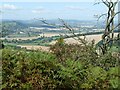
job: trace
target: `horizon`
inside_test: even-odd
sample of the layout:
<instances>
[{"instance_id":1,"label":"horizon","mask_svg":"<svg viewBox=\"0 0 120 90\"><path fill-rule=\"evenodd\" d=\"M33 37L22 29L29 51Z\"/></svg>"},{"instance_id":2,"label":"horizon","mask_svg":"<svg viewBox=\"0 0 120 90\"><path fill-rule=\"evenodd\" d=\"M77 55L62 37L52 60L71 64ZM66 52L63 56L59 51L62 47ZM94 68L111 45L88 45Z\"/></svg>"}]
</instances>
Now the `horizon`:
<instances>
[{"instance_id":1,"label":"horizon","mask_svg":"<svg viewBox=\"0 0 120 90\"><path fill-rule=\"evenodd\" d=\"M89 22L87 21L91 22L90 21L98 23L96 22L105 22L105 20L102 20L102 19L98 21L96 20L86 20L82 19L84 20L74 19L62 19L65 21L85 21ZM31 19L25 19L27 20L23 19L0 19L0 21L34 21L32 20L37 21L41 21L38 19L39 20ZM46 19L44 20L51 21L59 21L59 19ZM114 20L115 24L116 23L120 22L118 20Z\"/></svg>"}]
</instances>

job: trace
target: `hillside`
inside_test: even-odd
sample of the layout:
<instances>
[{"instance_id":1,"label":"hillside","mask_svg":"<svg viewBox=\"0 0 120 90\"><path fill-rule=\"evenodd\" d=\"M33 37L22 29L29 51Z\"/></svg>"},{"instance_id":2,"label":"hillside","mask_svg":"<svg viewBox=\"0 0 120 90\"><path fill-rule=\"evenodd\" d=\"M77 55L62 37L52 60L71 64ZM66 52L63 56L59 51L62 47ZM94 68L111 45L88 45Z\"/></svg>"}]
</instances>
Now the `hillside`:
<instances>
[{"instance_id":1,"label":"hillside","mask_svg":"<svg viewBox=\"0 0 120 90\"><path fill-rule=\"evenodd\" d=\"M8 48L2 49L2 87L0 87L4 90L5 89L26 89L38 90L43 89L41 90L50 89L54 89L58 90L62 88L63 89L74 89L78 90L82 88L101 89L118 88L120 84L118 81L120 77L118 72L119 68L118 61L117 62L118 58L119 57L117 53L116 54L108 53L104 55L100 55L96 54L95 47L91 44L90 46L90 44L86 46L80 45L70 45L62 43L62 41L58 41L55 45L51 46L51 53L44 52L31 50L19 49Z\"/></svg>"}]
</instances>

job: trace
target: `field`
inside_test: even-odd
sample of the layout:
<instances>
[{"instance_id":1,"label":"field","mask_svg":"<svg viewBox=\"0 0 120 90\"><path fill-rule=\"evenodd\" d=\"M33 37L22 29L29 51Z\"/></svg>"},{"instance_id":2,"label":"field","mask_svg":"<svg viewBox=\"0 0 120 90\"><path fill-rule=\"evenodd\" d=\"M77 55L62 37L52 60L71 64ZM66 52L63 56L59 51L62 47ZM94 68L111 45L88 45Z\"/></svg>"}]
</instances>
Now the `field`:
<instances>
[{"instance_id":1,"label":"field","mask_svg":"<svg viewBox=\"0 0 120 90\"><path fill-rule=\"evenodd\" d=\"M10 44L10 45L14 45L18 46L22 48L25 48L29 50L38 50L47 51L48 53L49 49L49 45L54 45L55 44L57 39L55 40L53 39L57 38L52 36L57 36L58 39L59 34L57 33L47 33L43 35L45 36L43 38L42 35L34 37L26 37L12 38L7 38L7 40L17 40L20 41L18 40L22 41L20 40L26 41L28 42L16 43L15 44L16 41L15 42ZM97 34L95 35L87 35L85 36L87 42L91 43L92 40L95 40L95 44L97 44L100 40L101 42L102 36L102 34ZM81 43L77 40L76 36L75 38L68 38L64 39L65 43L70 44L79 44ZM82 36L79 37L83 39L85 37ZM115 38L117 35L117 33L115 33ZM42 37L42 39L38 39L41 38ZM50 37L51 39L52 40L49 39ZM7 44L9 44L8 42ZM30 41L27 41L28 40Z\"/></svg>"},{"instance_id":2,"label":"field","mask_svg":"<svg viewBox=\"0 0 120 90\"><path fill-rule=\"evenodd\" d=\"M26 48L28 50L37 50L44 51L48 52L49 51L49 47L45 46L41 46L33 45L16 45L22 48Z\"/></svg>"},{"instance_id":3,"label":"field","mask_svg":"<svg viewBox=\"0 0 120 90\"><path fill-rule=\"evenodd\" d=\"M101 39L102 41L102 34L98 34L94 35L87 35L85 36L86 39L89 43L93 40L95 40L95 44L97 44ZM77 44L81 43L73 38L68 38L63 40L65 40L65 43L70 44ZM52 45L56 43L56 42L57 41L53 41L49 43ZM85 37L82 36L79 37L83 39ZM115 33L115 37L116 37L118 33ZM76 37L76 39L77 39L77 38Z\"/></svg>"},{"instance_id":4,"label":"field","mask_svg":"<svg viewBox=\"0 0 120 90\"><path fill-rule=\"evenodd\" d=\"M5 38L1 38L3 41L4 39L11 40L30 40L37 39L44 36L45 37L46 37L59 36L61 34L55 33L47 33L43 34L39 34L39 36L35 36L27 37L17 37Z\"/></svg>"},{"instance_id":5,"label":"field","mask_svg":"<svg viewBox=\"0 0 120 90\"><path fill-rule=\"evenodd\" d=\"M16 45L22 48L25 48L29 50L42 50L42 51L47 51L48 52L49 51L49 47L48 46L40 46L40 45L27 45L28 44ZM88 36L86 36L86 40L90 42L94 39L95 40L95 43L98 43L101 39L102 34L99 35L88 35ZM67 39L64 39L65 43L67 43L67 44L79 44L80 42L76 40L74 38L67 38ZM56 43L56 41L53 41L48 44L53 45ZM23 38L23 39L21 38L23 40L29 39L28 38ZM82 35L80 38L84 38ZM48 35L52 35L53 36L52 34L48 34ZM34 39L35 37L34 38L33 37L31 39ZM19 39L17 38L17 39ZM37 37L36 37L37 38ZM30 39L30 38L29 38Z\"/></svg>"},{"instance_id":6,"label":"field","mask_svg":"<svg viewBox=\"0 0 120 90\"><path fill-rule=\"evenodd\" d=\"M120 66L119 67L120 59L120 34L119 27L120 23L116 16L118 16L120 10L116 11L116 6L120 6L119 4L119 0L113 1L115 0L110 0L110 2L107 0L97 0L93 3L83 3L74 2L60 3L62 2L56 3L33 3L35 2L30 3L21 3L19 4L15 2L14 3L10 2L4 2L3 9L0 13L5 13L3 18L1 19L0 26L0 72L0 90L85 90L116 90L120 90L120 72L119 74ZM37 7L41 5L43 7ZM21 4L23 4L22 7L21 9Z\"/></svg>"}]
</instances>

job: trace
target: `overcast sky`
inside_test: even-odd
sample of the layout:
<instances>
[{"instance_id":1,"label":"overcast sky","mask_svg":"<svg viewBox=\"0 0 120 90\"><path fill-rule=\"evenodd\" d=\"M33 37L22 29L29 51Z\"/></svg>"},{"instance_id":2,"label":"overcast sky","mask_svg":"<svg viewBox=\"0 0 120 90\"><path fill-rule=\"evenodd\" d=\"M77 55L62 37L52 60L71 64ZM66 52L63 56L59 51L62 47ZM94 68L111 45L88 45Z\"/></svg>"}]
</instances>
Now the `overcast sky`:
<instances>
[{"instance_id":1,"label":"overcast sky","mask_svg":"<svg viewBox=\"0 0 120 90\"><path fill-rule=\"evenodd\" d=\"M105 5L101 4L95 5L94 6L95 0L91 0L91 2L86 2L90 0L58 0L56 3L56 0L5 0L1 3L0 4L0 15L1 15L3 19L7 19L22 20L27 20L35 18L39 18L52 19L62 18L63 19L68 19L85 20L95 20L95 16L102 14L106 12L106 8Z\"/></svg>"}]
</instances>

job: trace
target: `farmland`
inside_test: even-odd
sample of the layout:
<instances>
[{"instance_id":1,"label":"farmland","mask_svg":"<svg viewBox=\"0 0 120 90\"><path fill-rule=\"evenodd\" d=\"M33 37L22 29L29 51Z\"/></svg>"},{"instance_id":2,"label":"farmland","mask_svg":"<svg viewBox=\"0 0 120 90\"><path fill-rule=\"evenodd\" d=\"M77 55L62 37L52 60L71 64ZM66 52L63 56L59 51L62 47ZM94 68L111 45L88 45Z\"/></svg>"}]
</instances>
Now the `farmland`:
<instances>
[{"instance_id":1,"label":"farmland","mask_svg":"<svg viewBox=\"0 0 120 90\"><path fill-rule=\"evenodd\" d=\"M119 78L120 77L118 72L119 66L119 50L120 40L116 39L118 34L118 32L115 33L114 37L116 41L114 41L113 45L109 51L105 54L99 54L97 49L96 48L97 44L101 42L103 31L102 27L100 30L102 31L98 32L96 31L99 29L94 29L95 27L88 26L83 28L82 29L81 31L77 30L73 27L75 30L75 34L79 35L77 36L73 35L69 30L62 31L57 29L57 30L53 27L45 26L45 28L41 27L34 28L28 27L22 24L24 26L23 28L19 22L19 24L15 22L14 21L14 25L18 25L14 28L7 27L13 23L12 21L9 25L7 24L6 28L10 29L9 32L5 29L6 30L2 36L1 40L3 43L4 47L0 49L0 54L2 58L2 62L0 62L2 66L2 74L0 78L2 78L2 83L1 88L4 90L14 89L16 90L16 88L22 90L26 89L29 90L61 90L61 88L66 89L64 90L70 89L79 90L82 88L89 89L87 88L96 89L102 89L107 88L105 89L114 88L119 88L120 83L118 82ZM87 43L79 42L77 37L81 38ZM94 31L92 33L87 31L92 30ZM92 40L96 41L94 42L96 43L92 43Z\"/></svg>"}]
</instances>

